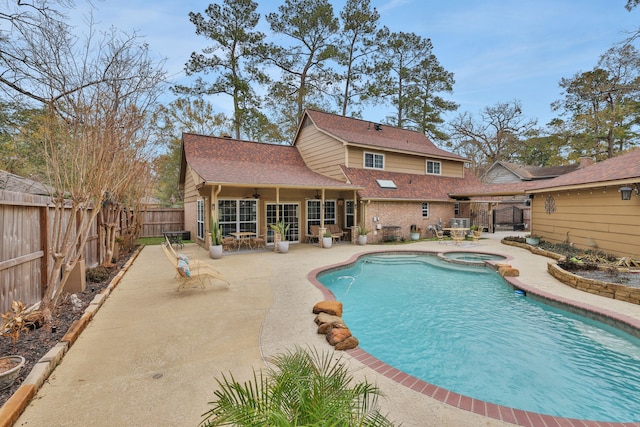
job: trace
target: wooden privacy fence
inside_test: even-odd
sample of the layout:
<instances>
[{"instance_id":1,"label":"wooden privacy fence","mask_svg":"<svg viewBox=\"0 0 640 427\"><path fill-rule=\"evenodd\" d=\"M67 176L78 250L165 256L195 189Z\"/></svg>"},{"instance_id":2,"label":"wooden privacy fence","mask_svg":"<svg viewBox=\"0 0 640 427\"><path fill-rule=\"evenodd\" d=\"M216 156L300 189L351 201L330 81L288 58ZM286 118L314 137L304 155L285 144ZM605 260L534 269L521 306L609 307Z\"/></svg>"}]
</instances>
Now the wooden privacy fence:
<instances>
[{"instance_id":1,"label":"wooden privacy fence","mask_svg":"<svg viewBox=\"0 0 640 427\"><path fill-rule=\"evenodd\" d=\"M42 296L53 261L49 249L52 238L51 234L55 211L50 205L49 197L0 190L0 231L2 238L0 245L0 312L4 313L9 309L13 300L19 300L28 305L38 302ZM101 262L99 251L97 223L91 227L83 255L87 265L96 265ZM66 225L70 221L71 210L65 212L63 221Z\"/></svg>"},{"instance_id":2,"label":"wooden privacy fence","mask_svg":"<svg viewBox=\"0 0 640 427\"><path fill-rule=\"evenodd\" d=\"M155 208L149 209L144 213L144 219L142 227L141 237L161 237L165 231L179 231L184 230L184 212L182 208Z\"/></svg>"},{"instance_id":3,"label":"wooden privacy fence","mask_svg":"<svg viewBox=\"0 0 640 427\"><path fill-rule=\"evenodd\" d=\"M19 300L28 305L36 303L42 298L48 275L53 265L53 259L50 253L52 226L55 213L48 196L44 196L0 190L0 234L3 238L0 242L0 313L4 313L10 309L13 300ZM184 229L182 209L154 209L146 211L143 221L143 235L152 236L162 236L162 231L175 231ZM91 226L83 254L85 265L89 268L103 263L105 254L101 253L98 218ZM71 213L70 209L64 213L64 225L68 224Z\"/></svg>"}]
</instances>

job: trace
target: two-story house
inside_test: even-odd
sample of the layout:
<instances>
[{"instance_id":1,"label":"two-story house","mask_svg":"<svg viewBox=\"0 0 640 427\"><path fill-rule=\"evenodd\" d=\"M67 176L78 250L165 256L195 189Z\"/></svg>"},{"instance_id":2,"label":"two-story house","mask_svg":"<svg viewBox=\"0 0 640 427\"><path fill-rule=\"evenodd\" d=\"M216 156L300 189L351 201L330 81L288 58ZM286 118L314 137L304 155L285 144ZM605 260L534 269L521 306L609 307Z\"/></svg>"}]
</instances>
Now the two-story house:
<instances>
[{"instance_id":1,"label":"two-story house","mask_svg":"<svg viewBox=\"0 0 640 427\"><path fill-rule=\"evenodd\" d=\"M438 148L421 133L313 110L306 110L292 145L279 145L189 134L183 134L180 186L184 189L185 226L202 246L207 244L209 217L218 218L224 234L241 231L253 232L266 237L268 243L274 242L269 226L281 219L290 224L288 240L294 242L307 241L312 225L338 224L342 229L349 230L359 224L371 230L370 238L374 241L407 237L411 226L419 227L425 236L429 225L449 225L452 218L468 219L469 204L452 199L447 195L456 189L478 182L465 166L466 159Z\"/></svg>"}]
</instances>

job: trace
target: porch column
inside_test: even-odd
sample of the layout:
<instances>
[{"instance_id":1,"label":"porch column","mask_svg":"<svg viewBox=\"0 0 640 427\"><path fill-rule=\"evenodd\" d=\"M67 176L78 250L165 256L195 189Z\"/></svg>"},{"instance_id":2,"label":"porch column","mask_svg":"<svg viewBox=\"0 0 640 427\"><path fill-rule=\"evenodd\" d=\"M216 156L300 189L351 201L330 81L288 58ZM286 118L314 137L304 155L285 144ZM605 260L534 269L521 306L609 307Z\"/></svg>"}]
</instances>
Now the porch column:
<instances>
[{"instance_id":1,"label":"porch column","mask_svg":"<svg viewBox=\"0 0 640 427\"><path fill-rule=\"evenodd\" d=\"M280 202L279 197L279 187L276 187L276 223L280 222L279 215L279 206ZM280 235L274 231L273 235L274 237L274 252L279 252L278 247L278 243L280 240Z\"/></svg>"},{"instance_id":2,"label":"porch column","mask_svg":"<svg viewBox=\"0 0 640 427\"><path fill-rule=\"evenodd\" d=\"M353 214L354 222L353 226L351 228L351 243L353 244L357 244L357 227L360 223L360 218L359 220L358 211L357 192L355 189L353 192L353 202L354 210Z\"/></svg>"},{"instance_id":3,"label":"porch column","mask_svg":"<svg viewBox=\"0 0 640 427\"><path fill-rule=\"evenodd\" d=\"M323 249L323 239L322 241L325 231L326 233L326 227L324 222L325 218L325 209L324 211L325 203L325 190L324 187L321 191L321 197L320 202L321 200L320 213L320 222L321 220L320 226L318 230L319 235L318 237L319 247Z\"/></svg>"}]
</instances>

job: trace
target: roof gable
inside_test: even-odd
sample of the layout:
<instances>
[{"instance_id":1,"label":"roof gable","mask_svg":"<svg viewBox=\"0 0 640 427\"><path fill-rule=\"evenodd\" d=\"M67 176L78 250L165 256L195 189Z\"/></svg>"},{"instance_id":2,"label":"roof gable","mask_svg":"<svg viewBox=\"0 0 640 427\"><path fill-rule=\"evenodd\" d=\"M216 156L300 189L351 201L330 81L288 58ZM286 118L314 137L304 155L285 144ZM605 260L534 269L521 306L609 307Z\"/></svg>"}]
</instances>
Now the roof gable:
<instances>
[{"instance_id":1,"label":"roof gable","mask_svg":"<svg viewBox=\"0 0 640 427\"><path fill-rule=\"evenodd\" d=\"M424 134L414 131L353 118L336 115L315 110L307 109L301 123L305 123L306 117L320 130L342 141L344 144L362 146L373 148L410 153L416 155L428 156L462 161L466 161L465 158L438 148Z\"/></svg>"},{"instance_id":2,"label":"roof gable","mask_svg":"<svg viewBox=\"0 0 640 427\"><path fill-rule=\"evenodd\" d=\"M512 174L522 181L527 181L541 179L550 179L573 171L579 168L579 164L545 167L541 167L529 165L524 165L515 163L500 161L498 161L491 165L484 175L486 177L498 169L502 169Z\"/></svg>"}]
</instances>

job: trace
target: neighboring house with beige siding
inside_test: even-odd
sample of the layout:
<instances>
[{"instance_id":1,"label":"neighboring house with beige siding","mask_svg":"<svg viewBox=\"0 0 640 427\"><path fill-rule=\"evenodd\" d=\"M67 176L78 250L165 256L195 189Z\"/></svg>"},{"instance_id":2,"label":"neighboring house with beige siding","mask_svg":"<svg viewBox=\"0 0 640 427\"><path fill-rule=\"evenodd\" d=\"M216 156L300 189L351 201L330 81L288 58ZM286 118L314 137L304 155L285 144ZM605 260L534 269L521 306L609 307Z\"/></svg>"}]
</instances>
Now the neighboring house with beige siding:
<instances>
[{"instance_id":1,"label":"neighboring house with beige siding","mask_svg":"<svg viewBox=\"0 0 640 427\"><path fill-rule=\"evenodd\" d=\"M408 237L411 224L421 227L423 236L428 236L427 227L439 223L445 227L457 218L468 221L470 203L449 198L448 192L478 182L466 167L467 159L438 148L421 133L313 110L306 110L292 145L279 145L187 134L183 135L180 184L185 196L185 225L203 246L208 244L209 217L219 218L224 234L240 231L248 231L265 236L270 244L273 240L269 225L282 218L291 224L289 240L299 242L308 240L311 225L337 224L343 229L351 231L358 224L371 229L370 239L376 242L388 236L390 230L398 237Z\"/></svg>"},{"instance_id":2,"label":"neighboring house with beige siding","mask_svg":"<svg viewBox=\"0 0 640 427\"><path fill-rule=\"evenodd\" d=\"M529 197L531 206L531 233L540 236L547 241L558 243L567 243L579 248L588 249L597 249L619 256L640 259L640 148L610 159L595 163L587 162L571 172L550 179L501 184L482 184L459 189L451 194L451 197L478 198ZM622 200L621 188L629 189L630 200Z\"/></svg>"},{"instance_id":3,"label":"neighboring house with beige siding","mask_svg":"<svg viewBox=\"0 0 640 427\"><path fill-rule=\"evenodd\" d=\"M542 181L527 190L532 196L532 232L541 236L548 241L569 243L579 248L598 249L612 254L640 259L640 149L635 150L576 170L572 172L547 181ZM631 192L630 200L622 200L620 188L628 188Z\"/></svg>"}]
</instances>

